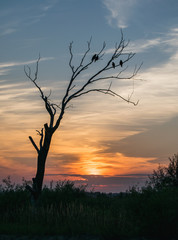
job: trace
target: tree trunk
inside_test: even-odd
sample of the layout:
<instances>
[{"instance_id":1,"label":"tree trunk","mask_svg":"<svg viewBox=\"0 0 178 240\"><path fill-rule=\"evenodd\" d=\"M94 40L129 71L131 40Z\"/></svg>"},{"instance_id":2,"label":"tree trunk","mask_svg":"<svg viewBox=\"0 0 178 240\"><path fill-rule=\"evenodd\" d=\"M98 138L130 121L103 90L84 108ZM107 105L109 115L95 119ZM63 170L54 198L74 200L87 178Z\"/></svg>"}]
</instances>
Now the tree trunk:
<instances>
[{"instance_id":1,"label":"tree trunk","mask_svg":"<svg viewBox=\"0 0 178 240\"><path fill-rule=\"evenodd\" d=\"M44 176L45 170L45 165L47 157L51 142L52 136L54 132L52 129L47 126L47 124L46 123L45 130L45 134L43 144L41 144L38 154L37 161L37 170L35 178L32 178L33 182L32 187L28 186L27 185L27 189L31 192L32 202L33 205L36 205L38 201L41 194L43 183ZM42 136L41 136L42 138L44 137Z\"/></svg>"}]
</instances>

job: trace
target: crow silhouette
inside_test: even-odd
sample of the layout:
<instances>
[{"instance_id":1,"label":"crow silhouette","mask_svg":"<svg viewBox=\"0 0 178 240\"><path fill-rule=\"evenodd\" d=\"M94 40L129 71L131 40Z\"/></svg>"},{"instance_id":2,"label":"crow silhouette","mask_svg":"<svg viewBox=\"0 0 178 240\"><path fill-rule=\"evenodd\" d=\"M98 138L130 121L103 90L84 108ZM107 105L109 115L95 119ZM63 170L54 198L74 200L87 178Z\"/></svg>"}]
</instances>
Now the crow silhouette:
<instances>
[{"instance_id":1,"label":"crow silhouette","mask_svg":"<svg viewBox=\"0 0 178 240\"><path fill-rule=\"evenodd\" d=\"M98 60L98 58L97 54L94 54L91 60L93 61L91 62Z\"/></svg>"},{"instance_id":2,"label":"crow silhouette","mask_svg":"<svg viewBox=\"0 0 178 240\"><path fill-rule=\"evenodd\" d=\"M99 58L98 55L96 55L95 59L95 63Z\"/></svg>"},{"instance_id":3,"label":"crow silhouette","mask_svg":"<svg viewBox=\"0 0 178 240\"><path fill-rule=\"evenodd\" d=\"M94 61L97 55L95 54L94 54L91 60L92 60L92 63Z\"/></svg>"},{"instance_id":4,"label":"crow silhouette","mask_svg":"<svg viewBox=\"0 0 178 240\"><path fill-rule=\"evenodd\" d=\"M115 68L115 64L116 63L112 62L112 67Z\"/></svg>"},{"instance_id":5,"label":"crow silhouette","mask_svg":"<svg viewBox=\"0 0 178 240\"><path fill-rule=\"evenodd\" d=\"M123 61L121 59L120 61L120 65L122 68L123 64Z\"/></svg>"}]
</instances>

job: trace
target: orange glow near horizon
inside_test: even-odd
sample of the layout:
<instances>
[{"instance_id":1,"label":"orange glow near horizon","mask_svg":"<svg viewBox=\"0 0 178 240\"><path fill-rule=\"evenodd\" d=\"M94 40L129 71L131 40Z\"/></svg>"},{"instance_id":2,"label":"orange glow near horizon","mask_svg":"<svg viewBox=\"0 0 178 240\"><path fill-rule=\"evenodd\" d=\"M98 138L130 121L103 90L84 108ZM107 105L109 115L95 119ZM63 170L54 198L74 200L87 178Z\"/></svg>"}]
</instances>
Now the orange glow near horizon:
<instances>
[{"instance_id":1,"label":"orange glow near horizon","mask_svg":"<svg viewBox=\"0 0 178 240\"><path fill-rule=\"evenodd\" d=\"M96 147L92 148L92 146L77 147L73 141L63 142L58 147L56 144L52 145L49 154L46 165L46 174L68 174L91 175L109 175L107 176L118 175L131 174L152 171L152 165L147 162L147 161L152 159L134 158L127 157L119 153L114 154L110 153L100 153L102 147ZM36 153L33 147L30 143L26 141L26 144L16 149L16 157L14 157L15 147L12 146L12 151L7 152L6 159L1 157L0 160L1 165L10 170L10 168L12 173L21 174L21 176L31 175L35 175L36 169ZM72 160L68 162L68 158L65 163L65 155L69 153L69 158L77 155L77 159ZM64 159L58 159L61 154Z\"/></svg>"},{"instance_id":2,"label":"orange glow near horizon","mask_svg":"<svg viewBox=\"0 0 178 240\"><path fill-rule=\"evenodd\" d=\"M153 169L153 165L150 160L154 160L151 158L144 158L128 157L118 152L107 152L107 144L100 144L102 137L99 141L99 134L94 130L91 140L88 137L88 132L80 131L73 135L72 130L66 131L57 131L52 141L51 146L47 160L44 180L44 184L49 184L50 181L62 181L67 180L74 181L79 185L83 184L89 186L89 190L94 188L97 191L113 192L128 189L128 187L123 187L124 181L130 185L136 183L131 181L137 181L137 176L131 178L129 175L151 173ZM1 179L5 178L9 175L12 176L12 179L20 183L24 176L26 180L30 180L36 175L37 155L28 138L30 132L35 133L34 129L25 131L15 130L13 135L3 133L3 137L7 140L2 143L5 149L3 155L5 156L0 156L1 174ZM118 182L110 183L111 179L115 176L119 178ZM34 139L37 144L39 139L35 134Z\"/></svg>"},{"instance_id":3,"label":"orange glow near horizon","mask_svg":"<svg viewBox=\"0 0 178 240\"><path fill-rule=\"evenodd\" d=\"M121 176L132 174L140 174L151 173L155 165L150 161L155 159L151 158L128 157L123 154L116 148L112 149L112 141L115 143L128 136L135 135L135 131L124 130L116 128L124 121L112 118L116 113L111 111L109 115L103 113L102 118L97 109L97 104L95 109L89 106L89 113L79 109L73 110L66 115L60 127L55 133L52 140L50 149L46 164L45 176L44 180L49 181L54 180L54 181L67 179L72 181L83 182L87 183L87 176L95 177L100 176L106 177ZM36 175L37 156L36 151L27 137L31 135L38 146L40 137L36 134L36 129L39 130L48 119L47 115L44 110L41 115L35 113L19 117L18 115L7 116L7 120L3 122L3 128L1 131L1 150L0 163L1 179L10 175L19 180L23 177L28 180ZM98 188L96 183L92 185L99 189L106 188L106 183L98 183ZM29 105L25 103L23 107L28 109ZM28 112L33 110L34 104ZM43 109L44 106L39 105ZM113 188L116 185L112 184Z\"/></svg>"}]
</instances>

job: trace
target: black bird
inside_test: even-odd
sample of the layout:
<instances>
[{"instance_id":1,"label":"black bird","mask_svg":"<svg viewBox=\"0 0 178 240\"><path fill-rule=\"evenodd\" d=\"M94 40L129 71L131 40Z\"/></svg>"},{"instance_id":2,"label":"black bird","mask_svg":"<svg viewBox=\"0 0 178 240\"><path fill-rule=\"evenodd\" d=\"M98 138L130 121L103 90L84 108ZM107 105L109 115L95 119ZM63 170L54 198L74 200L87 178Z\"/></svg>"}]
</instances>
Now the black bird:
<instances>
[{"instance_id":1,"label":"black bird","mask_svg":"<svg viewBox=\"0 0 178 240\"><path fill-rule=\"evenodd\" d=\"M123 64L123 61L121 59L120 61L120 65L122 68Z\"/></svg>"},{"instance_id":2,"label":"black bird","mask_svg":"<svg viewBox=\"0 0 178 240\"><path fill-rule=\"evenodd\" d=\"M98 59L99 60L98 54L97 56L96 54L95 61L95 63Z\"/></svg>"},{"instance_id":3,"label":"black bird","mask_svg":"<svg viewBox=\"0 0 178 240\"><path fill-rule=\"evenodd\" d=\"M115 70L115 64L116 63L112 62L112 66Z\"/></svg>"},{"instance_id":4,"label":"black bird","mask_svg":"<svg viewBox=\"0 0 178 240\"><path fill-rule=\"evenodd\" d=\"M93 61L91 62L96 61L97 54L94 54L91 60Z\"/></svg>"}]
</instances>

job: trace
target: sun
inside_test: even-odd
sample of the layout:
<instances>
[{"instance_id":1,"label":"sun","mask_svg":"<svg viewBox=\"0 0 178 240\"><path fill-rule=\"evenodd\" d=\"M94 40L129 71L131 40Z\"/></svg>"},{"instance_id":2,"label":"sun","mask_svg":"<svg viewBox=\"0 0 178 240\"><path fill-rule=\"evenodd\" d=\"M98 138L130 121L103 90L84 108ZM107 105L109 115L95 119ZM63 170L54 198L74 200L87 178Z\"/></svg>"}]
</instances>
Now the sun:
<instances>
[{"instance_id":1,"label":"sun","mask_svg":"<svg viewBox=\"0 0 178 240\"><path fill-rule=\"evenodd\" d=\"M102 171L103 173L101 166L102 165L101 162L96 161L96 158L95 161L87 161L87 164L85 166L85 172L89 175L102 175Z\"/></svg>"},{"instance_id":2,"label":"sun","mask_svg":"<svg viewBox=\"0 0 178 240\"><path fill-rule=\"evenodd\" d=\"M87 169L87 173L90 175L101 175L101 170L94 167L88 167Z\"/></svg>"}]
</instances>

